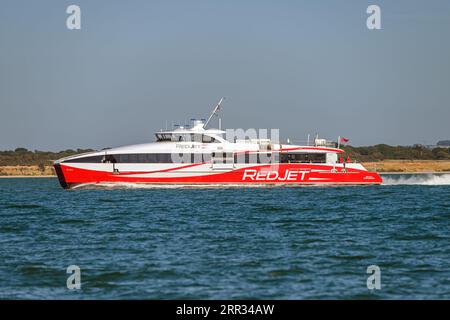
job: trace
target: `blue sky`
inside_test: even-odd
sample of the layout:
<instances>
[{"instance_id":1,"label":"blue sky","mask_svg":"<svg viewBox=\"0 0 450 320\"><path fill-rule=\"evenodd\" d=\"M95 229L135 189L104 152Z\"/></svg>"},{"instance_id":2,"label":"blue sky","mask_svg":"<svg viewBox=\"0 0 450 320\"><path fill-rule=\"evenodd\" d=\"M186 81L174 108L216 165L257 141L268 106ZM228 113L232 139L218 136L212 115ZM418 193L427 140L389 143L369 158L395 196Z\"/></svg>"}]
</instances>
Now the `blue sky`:
<instances>
[{"instance_id":1,"label":"blue sky","mask_svg":"<svg viewBox=\"0 0 450 320\"><path fill-rule=\"evenodd\" d=\"M221 95L226 97L222 111L223 125L230 128L280 128L282 137L303 140L309 132L329 138L345 135L353 145L433 143L450 137L450 2L445 0L347 1L250 1L105 1L45 1L2 0L0 10L0 150L21 147L44 150L57 150L69 148L100 148L152 141L154 131L164 127L166 122L187 123L191 118L205 117ZM71 4L80 5L82 13L82 30L71 31L66 28L66 7ZM369 4L380 5L382 13L382 30L370 31L366 28L366 9Z\"/></svg>"}]
</instances>

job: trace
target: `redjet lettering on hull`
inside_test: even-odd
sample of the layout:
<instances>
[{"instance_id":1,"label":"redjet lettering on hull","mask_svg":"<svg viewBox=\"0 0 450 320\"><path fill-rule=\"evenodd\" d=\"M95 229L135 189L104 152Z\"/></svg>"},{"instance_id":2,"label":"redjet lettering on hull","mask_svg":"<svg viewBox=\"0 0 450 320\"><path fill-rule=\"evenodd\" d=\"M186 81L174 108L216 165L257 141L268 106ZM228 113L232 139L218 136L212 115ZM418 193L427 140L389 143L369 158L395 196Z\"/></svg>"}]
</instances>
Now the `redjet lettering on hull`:
<instances>
[{"instance_id":1,"label":"redjet lettering on hull","mask_svg":"<svg viewBox=\"0 0 450 320\"><path fill-rule=\"evenodd\" d=\"M286 170L282 176L278 171L260 171L252 169L249 169L244 171L242 180L255 181L304 181L307 173L310 171L294 170Z\"/></svg>"}]
</instances>

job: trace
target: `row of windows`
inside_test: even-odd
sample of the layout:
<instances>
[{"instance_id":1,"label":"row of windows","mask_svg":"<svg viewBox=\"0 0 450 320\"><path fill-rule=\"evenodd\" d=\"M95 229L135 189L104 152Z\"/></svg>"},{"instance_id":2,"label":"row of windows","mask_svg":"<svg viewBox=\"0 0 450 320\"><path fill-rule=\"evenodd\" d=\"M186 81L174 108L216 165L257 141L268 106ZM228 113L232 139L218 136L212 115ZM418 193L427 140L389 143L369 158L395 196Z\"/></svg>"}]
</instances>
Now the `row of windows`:
<instances>
[{"instance_id":1,"label":"row of windows","mask_svg":"<svg viewBox=\"0 0 450 320\"><path fill-rule=\"evenodd\" d=\"M234 155L231 153L214 153L210 154L190 153L179 154L163 153L159 154L154 153L150 154L123 154L100 156L92 156L66 160L67 163L198 163L215 161L213 163L302 163L326 163L326 155L322 153L308 154L303 153L293 154L282 153L281 156L277 153L244 154Z\"/></svg>"},{"instance_id":2,"label":"row of windows","mask_svg":"<svg viewBox=\"0 0 450 320\"><path fill-rule=\"evenodd\" d=\"M213 143L220 142L211 136L200 134L189 133L183 134L161 133L156 133L156 137L159 142L163 141L182 142L194 142L209 143Z\"/></svg>"},{"instance_id":3,"label":"row of windows","mask_svg":"<svg viewBox=\"0 0 450 320\"><path fill-rule=\"evenodd\" d=\"M281 163L325 163L326 161L326 154L324 153L309 153L311 154L305 153L285 153L281 154Z\"/></svg>"}]
</instances>

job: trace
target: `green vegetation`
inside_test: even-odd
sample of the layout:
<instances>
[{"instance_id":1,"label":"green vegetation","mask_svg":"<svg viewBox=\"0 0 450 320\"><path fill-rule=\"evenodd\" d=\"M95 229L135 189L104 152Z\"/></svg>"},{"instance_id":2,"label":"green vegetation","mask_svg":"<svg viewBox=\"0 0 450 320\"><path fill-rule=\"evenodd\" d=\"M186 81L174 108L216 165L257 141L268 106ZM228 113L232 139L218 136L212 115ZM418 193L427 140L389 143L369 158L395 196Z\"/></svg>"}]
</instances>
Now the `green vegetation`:
<instances>
[{"instance_id":1,"label":"green vegetation","mask_svg":"<svg viewBox=\"0 0 450 320\"><path fill-rule=\"evenodd\" d=\"M365 162L388 160L450 160L450 148L439 147L431 149L418 145L410 147L408 146L392 146L381 144L379 145L363 147L342 146L346 153L353 160ZM38 151L30 151L24 148L18 148L13 151L0 151L0 166L30 166L35 165L39 167L39 170L44 171L45 167L51 165L54 160L81 153L93 151L92 149L88 149L66 150L58 152Z\"/></svg>"},{"instance_id":2,"label":"green vegetation","mask_svg":"<svg viewBox=\"0 0 450 320\"><path fill-rule=\"evenodd\" d=\"M86 149L68 150L57 152L40 151L36 150L34 151L30 151L24 148L17 148L13 151L0 151L0 166L26 166L37 165L41 171L44 171L45 167L52 164L52 161L65 157L76 154L92 151L94 151L90 149Z\"/></svg>"},{"instance_id":3,"label":"green vegetation","mask_svg":"<svg viewBox=\"0 0 450 320\"><path fill-rule=\"evenodd\" d=\"M439 147L430 149L420 145L410 146L391 146L384 144L379 144L379 145L364 147L359 147L345 146L341 148L354 160L365 162L388 160L450 160L450 148L445 148Z\"/></svg>"}]
</instances>

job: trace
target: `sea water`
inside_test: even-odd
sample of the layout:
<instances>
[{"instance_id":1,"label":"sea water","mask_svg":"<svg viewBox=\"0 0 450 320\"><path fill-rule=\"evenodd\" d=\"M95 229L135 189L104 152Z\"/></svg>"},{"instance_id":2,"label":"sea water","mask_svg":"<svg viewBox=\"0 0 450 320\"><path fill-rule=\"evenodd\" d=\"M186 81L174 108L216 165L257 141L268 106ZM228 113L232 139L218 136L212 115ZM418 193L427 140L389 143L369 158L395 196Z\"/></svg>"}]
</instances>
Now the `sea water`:
<instances>
[{"instance_id":1,"label":"sea water","mask_svg":"<svg viewBox=\"0 0 450 320\"><path fill-rule=\"evenodd\" d=\"M450 175L384 175L384 184L379 186L328 187L220 188L155 187L129 184L83 187L76 190L62 190L55 178L0 179L0 298L67 299L396 299L450 299ZM67 289L67 269L71 264L80 267L81 290ZM373 264L380 268L381 290L367 288L367 268Z\"/></svg>"}]
</instances>

